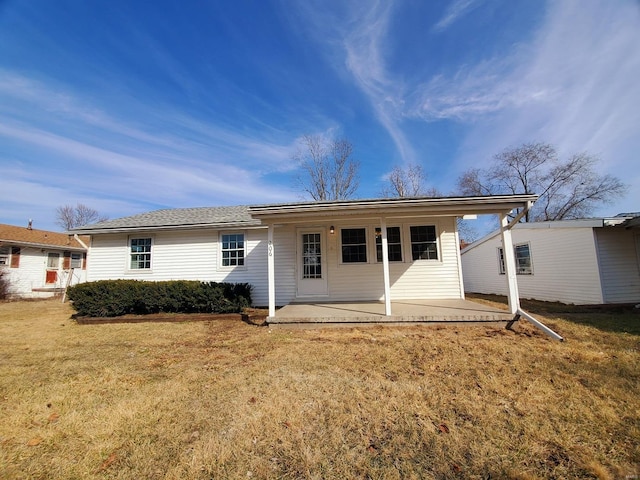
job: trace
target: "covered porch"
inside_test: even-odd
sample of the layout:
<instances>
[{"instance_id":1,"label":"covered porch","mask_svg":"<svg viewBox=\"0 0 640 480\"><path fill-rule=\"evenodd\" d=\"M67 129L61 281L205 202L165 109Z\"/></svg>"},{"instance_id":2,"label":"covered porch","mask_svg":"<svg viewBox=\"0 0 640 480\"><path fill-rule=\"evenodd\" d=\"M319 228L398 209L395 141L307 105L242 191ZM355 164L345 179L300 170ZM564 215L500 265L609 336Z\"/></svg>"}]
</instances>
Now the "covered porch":
<instances>
[{"instance_id":1,"label":"covered porch","mask_svg":"<svg viewBox=\"0 0 640 480\"><path fill-rule=\"evenodd\" d=\"M371 323L400 324L407 323L476 322L480 323L491 322L510 322L514 316L510 312L464 299L441 299L439 300L402 300L392 301L392 315L386 315L384 302L367 302L293 303L276 310L275 315L269 318L269 323L277 325L333 324L361 324Z\"/></svg>"},{"instance_id":2,"label":"covered porch","mask_svg":"<svg viewBox=\"0 0 640 480\"><path fill-rule=\"evenodd\" d=\"M422 197L382 199L331 201L254 206L249 208L249 214L267 226L268 323L401 323L461 321L507 321L525 318L554 338L563 339L520 308L511 230L533 205L537 195L502 195L478 197ZM509 307L507 312L488 311L482 306L465 302L456 218L463 218L479 214L497 214L500 221ZM278 304L286 306L276 312L276 291L281 285L290 290ZM280 280L276 288L277 272ZM281 255L286 261L277 261ZM286 234L276 235L276 230Z\"/></svg>"}]
</instances>

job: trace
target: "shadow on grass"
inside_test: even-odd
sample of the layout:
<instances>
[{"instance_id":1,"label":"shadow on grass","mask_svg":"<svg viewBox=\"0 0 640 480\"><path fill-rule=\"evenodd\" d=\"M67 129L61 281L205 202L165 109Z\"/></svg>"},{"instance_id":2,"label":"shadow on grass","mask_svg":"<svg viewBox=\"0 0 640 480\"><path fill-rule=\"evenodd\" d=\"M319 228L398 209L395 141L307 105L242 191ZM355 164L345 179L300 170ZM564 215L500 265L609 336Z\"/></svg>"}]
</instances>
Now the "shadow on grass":
<instances>
[{"instance_id":1,"label":"shadow on grass","mask_svg":"<svg viewBox=\"0 0 640 480\"><path fill-rule=\"evenodd\" d=\"M570 305L557 302L550 302L528 299L521 299L521 305L524 310L531 313L546 316L554 315L572 323L589 326L604 331L619 333L625 333L640 336L640 309L631 304L601 305ZM466 298L507 305L507 300L505 296L472 293L466 295Z\"/></svg>"}]
</instances>

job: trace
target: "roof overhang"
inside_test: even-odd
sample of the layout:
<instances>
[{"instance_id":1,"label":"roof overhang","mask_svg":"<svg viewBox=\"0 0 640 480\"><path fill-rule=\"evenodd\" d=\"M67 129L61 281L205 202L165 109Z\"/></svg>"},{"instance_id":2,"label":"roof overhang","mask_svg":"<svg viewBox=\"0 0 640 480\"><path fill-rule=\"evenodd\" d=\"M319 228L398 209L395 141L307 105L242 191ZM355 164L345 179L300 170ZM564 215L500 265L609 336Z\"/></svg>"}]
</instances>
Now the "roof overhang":
<instances>
[{"instance_id":1,"label":"roof overhang","mask_svg":"<svg viewBox=\"0 0 640 480\"><path fill-rule=\"evenodd\" d=\"M85 235L117 233L140 233L162 231L213 229L221 230L228 229L247 229L266 228L255 223L241 222L227 222L221 223L219 222L215 223L198 223L176 224L160 225L138 226L123 227L103 228L93 228L91 227L74 229L69 232Z\"/></svg>"},{"instance_id":2,"label":"roof overhang","mask_svg":"<svg viewBox=\"0 0 640 480\"><path fill-rule=\"evenodd\" d=\"M281 223L294 222L302 217L307 218L315 218L345 216L398 218L409 216L460 216L474 214L507 214L516 209L530 209L538 195L500 195L494 196L460 197L442 197L438 198L422 197L342 201L276 204L262 205L249 207L249 212L252 216L266 223Z\"/></svg>"},{"instance_id":3,"label":"roof overhang","mask_svg":"<svg viewBox=\"0 0 640 480\"><path fill-rule=\"evenodd\" d=\"M606 219L609 221L605 223L605 226L610 226L621 227L627 229L635 229L640 228L640 216L632 216L634 217L616 217L613 219ZM621 221L615 222L614 221L619 219L621 218Z\"/></svg>"},{"instance_id":4,"label":"roof overhang","mask_svg":"<svg viewBox=\"0 0 640 480\"><path fill-rule=\"evenodd\" d=\"M85 248L79 246L65 245L58 245L42 243L22 241L12 240L0 240L0 246L9 246L28 247L46 249L51 250L74 251L82 252L86 252Z\"/></svg>"}]
</instances>

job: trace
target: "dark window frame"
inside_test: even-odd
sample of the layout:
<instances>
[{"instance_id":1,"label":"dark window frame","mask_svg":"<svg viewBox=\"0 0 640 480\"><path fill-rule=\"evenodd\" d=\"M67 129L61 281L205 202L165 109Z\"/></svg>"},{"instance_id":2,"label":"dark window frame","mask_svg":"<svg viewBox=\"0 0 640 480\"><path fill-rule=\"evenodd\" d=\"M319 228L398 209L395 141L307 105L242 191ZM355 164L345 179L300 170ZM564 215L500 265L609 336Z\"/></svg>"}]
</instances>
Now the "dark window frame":
<instances>
[{"instance_id":1,"label":"dark window frame","mask_svg":"<svg viewBox=\"0 0 640 480\"><path fill-rule=\"evenodd\" d=\"M341 228L340 232L341 252L341 264L359 264L368 263L368 252L367 231L367 227L350 227L348 228Z\"/></svg>"},{"instance_id":2,"label":"dark window frame","mask_svg":"<svg viewBox=\"0 0 640 480\"><path fill-rule=\"evenodd\" d=\"M387 249L389 262L403 262L402 231L401 226L387 226ZM382 242L381 227L375 227L375 236L376 260L378 263L382 263ZM397 231L397 236L394 234L390 235L390 230Z\"/></svg>"},{"instance_id":3,"label":"dark window frame","mask_svg":"<svg viewBox=\"0 0 640 480\"><path fill-rule=\"evenodd\" d=\"M409 227L410 234L411 254L412 261L436 261L440 260L440 254L438 246L438 233L435 225L431 224L432 225L413 225Z\"/></svg>"}]
</instances>

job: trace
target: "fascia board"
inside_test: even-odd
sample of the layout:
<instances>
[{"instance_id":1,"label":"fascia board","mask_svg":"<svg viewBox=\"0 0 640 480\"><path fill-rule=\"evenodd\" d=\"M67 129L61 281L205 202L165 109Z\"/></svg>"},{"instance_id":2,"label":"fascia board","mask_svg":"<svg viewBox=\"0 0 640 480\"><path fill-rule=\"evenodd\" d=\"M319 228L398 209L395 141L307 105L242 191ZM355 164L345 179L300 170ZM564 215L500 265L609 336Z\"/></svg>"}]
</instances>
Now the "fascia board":
<instances>
[{"instance_id":1,"label":"fascia board","mask_svg":"<svg viewBox=\"0 0 640 480\"><path fill-rule=\"evenodd\" d=\"M112 233L140 233L160 231L191 230L212 229L216 230L235 229L249 230L254 229L263 229L267 227L262 225L240 223L236 222L232 223L200 224L178 225L140 226L141 227L121 227L93 229L71 230L70 232L83 235L107 234Z\"/></svg>"}]
</instances>

